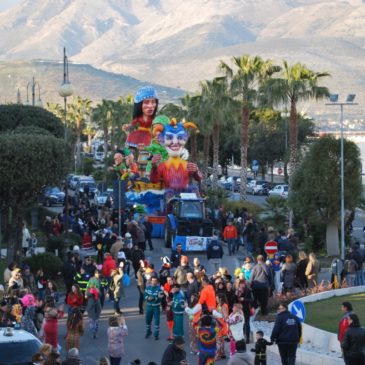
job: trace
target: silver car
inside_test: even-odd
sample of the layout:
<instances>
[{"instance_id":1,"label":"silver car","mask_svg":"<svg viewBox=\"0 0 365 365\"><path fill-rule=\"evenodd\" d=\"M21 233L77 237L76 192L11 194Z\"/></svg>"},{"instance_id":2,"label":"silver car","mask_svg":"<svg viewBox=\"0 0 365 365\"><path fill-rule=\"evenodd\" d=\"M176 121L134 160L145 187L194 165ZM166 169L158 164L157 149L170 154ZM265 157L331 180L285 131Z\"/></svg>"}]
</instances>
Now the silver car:
<instances>
[{"instance_id":1,"label":"silver car","mask_svg":"<svg viewBox=\"0 0 365 365\"><path fill-rule=\"evenodd\" d=\"M277 185L271 189L268 193L269 197L273 196L277 196L283 198L283 199L287 199L288 197L288 185L284 184L279 184L281 185Z\"/></svg>"}]
</instances>

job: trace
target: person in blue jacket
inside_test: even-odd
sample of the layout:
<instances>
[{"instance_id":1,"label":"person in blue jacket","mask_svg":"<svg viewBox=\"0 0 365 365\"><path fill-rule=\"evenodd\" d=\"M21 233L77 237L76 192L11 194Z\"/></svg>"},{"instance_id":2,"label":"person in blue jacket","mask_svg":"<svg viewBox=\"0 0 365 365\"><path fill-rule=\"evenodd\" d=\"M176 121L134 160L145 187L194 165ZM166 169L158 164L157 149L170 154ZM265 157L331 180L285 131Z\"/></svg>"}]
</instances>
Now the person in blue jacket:
<instances>
[{"instance_id":1,"label":"person in blue jacket","mask_svg":"<svg viewBox=\"0 0 365 365\"><path fill-rule=\"evenodd\" d=\"M281 357L282 365L295 365L297 347L300 341L302 333L302 327L300 322L298 318L288 311L288 307L286 303L281 303L278 308L278 313L271 336L271 341L276 343L278 345L280 357Z\"/></svg>"}]
</instances>

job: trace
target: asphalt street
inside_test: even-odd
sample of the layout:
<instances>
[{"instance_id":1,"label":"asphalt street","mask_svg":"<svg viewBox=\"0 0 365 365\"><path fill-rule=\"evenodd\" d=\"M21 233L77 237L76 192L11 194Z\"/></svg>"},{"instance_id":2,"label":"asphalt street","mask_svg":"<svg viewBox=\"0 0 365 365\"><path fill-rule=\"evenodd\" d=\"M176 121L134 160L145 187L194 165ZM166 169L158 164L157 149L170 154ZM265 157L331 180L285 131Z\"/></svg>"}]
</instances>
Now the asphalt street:
<instances>
[{"instance_id":1,"label":"asphalt street","mask_svg":"<svg viewBox=\"0 0 365 365\"><path fill-rule=\"evenodd\" d=\"M145 322L144 315L139 315L138 306L138 293L134 277L132 277L131 284L125 291L126 296L121 301L121 309L126 319L129 333L125 340L125 355L122 361L122 365L138 358L141 360L143 365L147 365L148 361L154 361L158 364L160 364L163 352L168 344L167 338L168 338L167 324L165 314L161 313L160 330L160 339L157 341L152 337L145 339ZM114 313L112 302L106 301L100 320L99 327L99 334L97 339L92 339L88 329L88 319L85 313L84 320L85 334L81 337L80 346L80 353L83 365L93 365L101 357L107 355L107 338L108 318ZM162 240L154 239L154 245L155 249L152 251L146 251L146 256L149 261L155 264L156 270L159 270L161 263L161 258L165 255L170 255L170 249L164 248ZM238 267L244 254L242 248L238 256L229 256L226 247L225 249L227 255L223 256L222 266L227 267L231 274ZM189 364L193 365L198 363L197 357L190 353L188 342L188 324L186 317L185 324L185 349L187 353ZM64 347L66 330L65 326L66 318L60 320L59 333L59 343L62 347L61 353L64 358L66 354L63 348ZM198 257L209 273L211 273L205 254L199 253L193 253L188 255L191 263L194 257ZM274 365L280 364L280 360L275 354L268 353L268 364ZM218 364L226 364L228 360L220 360ZM226 353L229 354L229 343L226 343ZM248 350L254 345L250 344ZM297 360L297 365L301 364Z\"/></svg>"},{"instance_id":2,"label":"asphalt street","mask_svg":"<svg viewBox=\"0 0 365 365\"><path fill-rule=\"evenodd\" d=\"M126 354L121 364L126 364L130 361L138 358L142 360L142 364L146 364L149 361L154 361L159 364L164 350L168 344L167 338L168 338L167 324L165 314L161 314L160 335L160 340L156 341L153 337L145 340L145 325L144 316L138 314L138 293L134 276L131 281L131 285L125 289L126 296L121 301L121 309L126 319L129 333L125 340L125 344ZM107 323L108 319L114 312L112 302L106 301L100 320L99 334L99 338L95 339L91 338L88 331L88 320L86 314L84 318L85 333L81 340L80 351L83 364L94 364L96 360L102 356L107 355ZM166 255L170 256L170 249L163 248L163 241L154 239L154 245L155 249L152 251L146 250L146 258L155 265L157 272L162 265L161 258ZM223 266L227 267L231 272L238 266L239 262L238 258L228 255L223 257ZM66 319L60 320L59 337L59 343L64 348L64 338L66 331L65 325ZM199 257L203 265L209 270L209 266L205 254L197 253L189 254L189 262L192 262L193 257ZM190 364L197 364L196 356L190 355L188 345L186 343L186 350L189 354L189 358ZM187 321L185 328L186 341L187 339ZM62 351L63 356L65 356L64 349ZM242 254L237 257L243 257L243 252Z\"/></svg>"},{"instance_id":3,"label":"asphalt street","mask_svg":"<svg viewBox=\"0 0 365 365\"><path fill-rule=\"evenodd\" d=\"M153 337L145 340L145 323L144 316L138 314L138 294L134 277L132 277L131 284L125 291L126 296L121 301L121 308L125 316L128 327L129 333L125 340L125 355L121 364L127 364L128 362L138 358L146 365L149 361L154 361L158 364L160 364L163 352L168 344L167 340L168 334L165 314L161 314L160 331L160 340L156 341ZM80 352L82 361L84 365L95 364L100 357L107 355L107 328L108 319L114 312L113 307L111 302L106 301L100 320L99 335L98 339L92 339L89 334L88 327L88 319L86 314L84 318L85 333L81 340L81 347ZM157 272L161 266L161 257L166 255L170 257L170 249L165 248L162 240L154 239L154 245L155 249L152 251L146 250L146 258L155 265ZM222 266L227 267L231 273L241 264L244 254L242 247L240 253L236 256L229 256L226 247L225 249L227 254L223 258ZM355 220L353 224L354 228L353 234L362 244L363 240L362 228L365 223L365 215L363 211L357 211ZM197 357L189 353L187 330L188 326L186 321L185 326L185 333L186 341L185 350L187 351L189 364L197 364ZM198 257L210 273L210 269L205 254L201 253L193 253L189 255L189 262L192 262L193 257ZM66 331L65 325L66 318L60 320L59 337L59 344L64 347L64 338ZM264 204L265 197L249 196L249 200L259 204ZM280 364L280 360L273 355L269 355L268 359L268 363L273 365ZM324 279L329 279L329 272L323 269L320 275ZM219 361L220 364L226 364L228 361ZM66 354L63 348L62 353L64 358ZM228 342L226 350L228 355ZM238 194L234 194L235 199Z\"/></svg>"}]
</instances>

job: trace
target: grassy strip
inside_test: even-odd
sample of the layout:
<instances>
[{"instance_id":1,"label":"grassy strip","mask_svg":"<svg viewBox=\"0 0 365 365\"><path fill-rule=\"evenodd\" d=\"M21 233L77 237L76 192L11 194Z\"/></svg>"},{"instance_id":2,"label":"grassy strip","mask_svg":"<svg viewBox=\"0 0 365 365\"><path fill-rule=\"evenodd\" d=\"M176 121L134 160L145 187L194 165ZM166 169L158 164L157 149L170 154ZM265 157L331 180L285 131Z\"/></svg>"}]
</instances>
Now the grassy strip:
<instances>
[{"instance_id":1,"label":"grassy strip","mask_svg":"<svg viewBox=\"0 0 365 365\"><path fill-rule=\"evenodd\" d=\"M313 326L337 334L339 322L342 316L341 306L342 302L349 301L353 305L354 311L360 318L360 322L364 327L365 323L365 292L356 294L344 296L332 297L332 298L310 303L305 303L306 311L306 316L305 323Z\"/></svg>"}]
</instances>

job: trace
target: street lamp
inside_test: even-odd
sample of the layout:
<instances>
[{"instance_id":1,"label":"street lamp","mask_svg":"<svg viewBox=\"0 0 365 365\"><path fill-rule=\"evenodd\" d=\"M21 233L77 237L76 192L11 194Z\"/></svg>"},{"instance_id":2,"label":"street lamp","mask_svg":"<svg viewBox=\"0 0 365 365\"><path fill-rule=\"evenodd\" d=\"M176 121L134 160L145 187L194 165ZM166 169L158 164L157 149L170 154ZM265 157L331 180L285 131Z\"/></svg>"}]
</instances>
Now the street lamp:
<instances>
[{"instance_id":1,"label":"street lamp","mask_svg":"<svg viewBox=\"0 0 365 365\"><path fill-rule=\"evenodd\" d=\"M32 99L32 103L31 105L33 106L38 105L36 106L42 107L42 101L40 95L40 85L38 81L35 81L34 75L31 82L28 82L26 92L27 90L27 96L26 105L30 105L29 98L29 95L28 91L29 87L31 87ZM35 100L35 91L36 85L38 88L38 99L36 104Z\"/></svg>"},{"instance_id":2,"label":"street lamp","mask_svg":"<svg viewBox=\"0 0 365 365\"><path fill-rule=\"evenodd\" d=\"M72 95L73 93L73 88L69 80L68 69L68 58L66 54L66 48L64 47L63 68L63 82L59 89L59 95L64 98L64 113L65 133L64 138L66 142L67 140L67 124L66 126L67 118L67 97Z\"/></svg>"},{"instance_id":3,"label":"street lamp","mask_svg":"<svg viewBox=\"0 0 365 365\"><path fill-rule=\"evenodd\" d=\"M66 49L64 46L63 69L63 82L59 89L59 95L64 98L64 129L65 127L64 135L64 139L67 144L67 136L68 138L67 129L67 97L73 95L73 87L69 81L68 68L68 59L66 53ZM65 234L67 238L68 232L69 206L68 203L68 191L67 176L65 182L66 183L65 192L65 214L66 216L64 224L65 224Z\"/></svg>"},{"instance_id":4,"label":"street lamp","mask_svg":"<svg viewBox=\"0 0 365 365\"><path fill-rule=\"evenodd\" d=\"M331 101L325 105L332 106L340 106L341 115L340 124L340 151L341 169L340 173L341 183L341 190L340 194L341 198L341 260L345 260L345 221L344 223L345 218L344 185L344 152L343 129L343 123L344 117L343 110L344 106L348 106L359 105L353 102L356 96L355 94L349 94L347 97L345 102L339 102L339 94L330 94L329 101Z\"/></svg>"}]
</instances>

